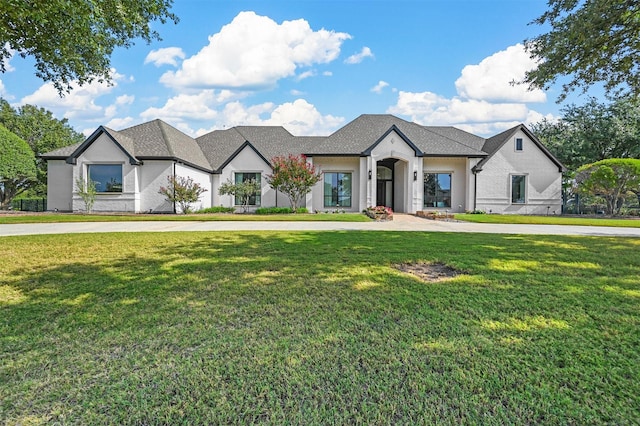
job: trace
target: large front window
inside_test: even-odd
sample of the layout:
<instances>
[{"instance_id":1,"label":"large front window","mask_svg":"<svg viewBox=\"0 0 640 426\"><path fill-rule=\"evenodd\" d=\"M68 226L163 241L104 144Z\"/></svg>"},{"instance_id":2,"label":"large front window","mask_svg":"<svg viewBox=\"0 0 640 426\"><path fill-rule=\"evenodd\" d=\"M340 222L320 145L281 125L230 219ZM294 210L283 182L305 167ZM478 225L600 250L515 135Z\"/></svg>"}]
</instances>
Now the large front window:
<instances>
[{"instance_id":1,"label":"large front window","mask_svg":"<svg viewBox=\"0 0 640 426\"><path fill-rule=\"evenodd\" d=\"M261 182L261 173L235 173L235 182L236 184L252 180L255 180L259 185ZM249 199L248 205L255 206L259 206L261 203L261 199L260 190L252 195ZM236 196L235 201L235 205L242 205L242 200Z\"/></svg>"},{"instance_id":2,"label":"large front window","mask_svg":"<svg viewBox=\"0 0 640 426\"><path fill-rule=\"evenodd\" d=\"M351 197L352 191L352 173L332 172L324 172L324 207L351 207L352 203Z\"/></svg>"},{"instance_id":3,"label":"large front window","mask_svg":"<svg viewBox=\"0 0 640 426\"><path fill-rule=\"evenodd\" d=\"M511 202L514 204L522 204L526 203L526 175L511 175Z\"/></svg>"},{"instance_id":4,"label":"large front window","mask_svg":"<svg viewBox=\"0 0 640 426\"><path fill-rule=\"evenodd\" d=\"M424 207L426 208L451 207L451 173L424 173Z\"/></svg>"},{"instance_id":5,"label":"large front window","mask_svg":"<svg viewBox=\"0 0 640 426\"><path fill-rule=\"evenodd\" d=\"M96 187L96 191L100 193L121 192L123 191L122 164L91 164L87 166L88 180L94 182Z\"/></svg>"}]
</instances>

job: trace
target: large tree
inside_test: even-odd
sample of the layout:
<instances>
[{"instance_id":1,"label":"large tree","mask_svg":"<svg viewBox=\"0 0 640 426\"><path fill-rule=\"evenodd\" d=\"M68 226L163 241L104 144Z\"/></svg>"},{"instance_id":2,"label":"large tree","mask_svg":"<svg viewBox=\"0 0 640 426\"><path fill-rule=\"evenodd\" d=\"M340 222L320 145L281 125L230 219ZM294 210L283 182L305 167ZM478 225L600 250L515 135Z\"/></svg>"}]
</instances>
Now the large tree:
<instances>
[{"instance_id":1,"label":"large tree","mask_svg":"<svg viewBox=\"0 0 640 426\"><path fill-rule=\"evenodd\" d=\"M534 88L548 89L561 77L568 77L569 81L563 84L558 100L563 101L569 93L580 87L583 92L596 83L603 83L608 92L619 94L626 92L631 94L640 95L640 0L548 0L549 10L532 22L532 23L552 28L548 32L526 41L525 44L532 57L540 61L537 68L526 74L525 82Z\"/></svg>"},{"instance_id":2,"label":"large tree","mask_svg":"<svg viewBox=\"0 0 640 426\"><path fill-rule=\"evenodd\" d=\"M640 191L640 159L627 159L609 159L585 165L578 169L576 176L576 182L580 191L586 194L602 197L606 203L606 213L613 215L619 214L625 199L630 193L638 194Z\"/></svg>"},{"instance_id":3,"label":"large tree","mask_svg":"<svg viewBox=\"0 0 640 426\"><path fill-rule=\"evenodd\" d=\"M13 198L26 190L35 178L36 174L35 159L33 153L26 142L0 124L0 209L7 209Z\"/></svg>"},{"instance_id":4,"label":"large tree","mask_svg":"<svg viewBox=\"0 0 640 426\"><path fill-rule=\"evenodd\" d=\"M111 82L112 76L110 57L116 47L130 47L137 37L149 43L153 40L160 40L159 33L151 28L154 21L164 23L170 20L177 23L178 19L170 10L173 0L2 0L0 4L0 72L5 72L8 59L16 52L23 57L31 56L35 61L36 75L45 81L51 81L60 93L71 91L73 81L83 84L94 80Z\"/></svg>"},{"instance_id":5,"label":"large tree","mask_svg":"<svg viewBox=\"0 0 640 426\"><path fill-rule=\"evenodd\" d=\"M600 103L592 97L583 106L569 105L561 110L562 116L559 121L552 121L544 120L531 126L533 132L570 171L574 171L582 165L610 158L627 158L640 157L640 103L636 97L628 97L618 99L610 103Z\"/></svg>"},{"instance_id":6,"label":"large tree","mask_svg":"<svg viewBox=\"0 0 640 426\"><path fill-rule=\"evenodd\" d=\"M37 173L37 180L32 182L30 186L37 195L46 195L47 175L47 163L37 156L47 152L73 144L82 142L85 138L82 134L77 132L68 124L67 119L57 120L50 111L28 104L15 109L4 99L0 99L0 123L27 142L36 157Z\"/></svg>"}]
</instances>

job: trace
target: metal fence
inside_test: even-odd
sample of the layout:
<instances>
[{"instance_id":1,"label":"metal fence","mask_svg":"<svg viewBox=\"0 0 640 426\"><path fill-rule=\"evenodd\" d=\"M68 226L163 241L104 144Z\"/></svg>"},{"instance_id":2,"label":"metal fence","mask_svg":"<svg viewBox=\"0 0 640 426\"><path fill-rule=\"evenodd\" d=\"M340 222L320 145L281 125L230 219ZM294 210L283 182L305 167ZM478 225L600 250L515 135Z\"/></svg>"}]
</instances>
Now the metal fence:
<instances>
[{"instance_id":1,"label":"metal fence","mask_svg":"<svg viewBox=\"0 0 640 426\"><path fill-rule=\"evenodd\" d=\"M47 198L25 198L23 199L18 199L12 200L12 204L11 206L13 210L25 211L42 212L47 210Z\"/></svg>"}]
</instances>

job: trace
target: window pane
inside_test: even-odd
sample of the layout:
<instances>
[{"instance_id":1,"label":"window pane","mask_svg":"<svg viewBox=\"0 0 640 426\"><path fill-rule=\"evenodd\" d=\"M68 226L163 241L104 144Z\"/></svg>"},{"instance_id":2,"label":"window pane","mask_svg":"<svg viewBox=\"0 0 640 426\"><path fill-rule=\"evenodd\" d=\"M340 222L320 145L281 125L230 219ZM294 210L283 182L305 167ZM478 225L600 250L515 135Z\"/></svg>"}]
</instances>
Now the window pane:
<instances>
[{"instance_id":1,"label":"window pane","mask_svg":"<svg viewBox=\"0 0 640 426\"><path fill-rule=\"evenodd\" d=\"M247 181L254 179L259 185L261 182L261 173L252 173L237 172L235 175L235 183L238 184ZM249 199L249 205L256 206L261 205L261 195L260 190L253 195ZM236 196L234 201L235 205L242 205L242 200Z\"/></svg>"},{"instance_id":2,"label":"window pane","mask_svg":"<svg viewBox=\"0 0 640 426\"><path fill-rule=\"evenodd\" d=\"M324 173L324 207L351 207L352 181L352 173Z\"/></svg>"},{"instance_id":3,"label":"window pane","mask_svg":"<svg viewBox=\"0 0 640 426\"><path fill-rule=\"evenodd\" d=\"M424 173L424 207L451 207L451 174L441 173Z\"/></svg>"},{"instance_id":4,"label":"window pane","mask_svg":"<svg viewBox=\"0 0 640 426\"><path fill-rule=\"evenodd\" d=\"M516 148L515 146L516 151L522 151L523 149L523 140L521 138L517 138L515 142L516 144Z\"/></svg>"},{"instance_id":5,"label":"window pane","mask_svg":"<svg viewBox=\"0 0 640 426\"><path fill-rule=\"evenodd\" d=\"M522 175L513 175L512 178L512 203L519 204L525 204L526 176Z\"/></svg>"},{"instance_id":6,"label":"window pane","mask_svg":"<svg viewBox=\"0 0 640 426\"><path fill-rule=\"evenodd\" d=\"M97 192L122 192L123 188L122 181L122 164L92 164L88 166L88 178L95 183Z\"/></svg>"}]
</instances>

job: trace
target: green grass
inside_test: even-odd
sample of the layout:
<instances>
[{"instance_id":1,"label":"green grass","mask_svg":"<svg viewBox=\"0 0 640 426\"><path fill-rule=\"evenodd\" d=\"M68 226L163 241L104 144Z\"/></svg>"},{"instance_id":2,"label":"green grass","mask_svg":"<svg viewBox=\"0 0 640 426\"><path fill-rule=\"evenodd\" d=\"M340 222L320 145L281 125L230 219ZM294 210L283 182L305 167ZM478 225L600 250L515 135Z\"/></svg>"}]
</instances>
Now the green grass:
<instances>
[{"instance_id":1,"label":"green grass","mask_svg":"<svg viewBox=\"0 0 640 426\"><path fill-rule=\"evenodd\" d=\"M640 218L636 219L617 219L605 218L562 216L552 216L514 215L508 214L504 215L488 214L455 214L455 219L464 221L480 223L517 224L535 224L558 225L604 226L613 227L629 227L640 228Z\"/></svg>"},{"instance_id":2,"label":"green grass","mask_svg":"<svg viewBox=\"0 0 640 426\"><path fill-rule=\"evenodd\" d=\"M367 222L371 220L362 213L354 213L334 214L330 213L308 214L281 214L267 215L245 214L190 214L186 215L158 214L76 214L54 213L46 213L44 214L29 214L25 215L13 214L0 214L0 224L41 223L96 222L148 221L325 221L348 222Z\"/></svg>"},{"instance_id":3,"label":"green grass","mask_svg":"<svg viewBox=\"0 0 640 426\"><path fill-rule=\"evenodd\" d=\"M640 239L545 236L351 232L84 234L0 238L0 422L8 424L253 424L633 424L640 416ZM392 267L395 263L438 261L467 272L448 281L425 283Z\"/></svg>"}]
</instances>

